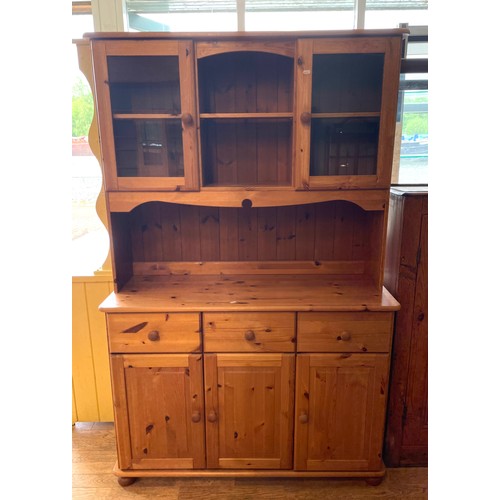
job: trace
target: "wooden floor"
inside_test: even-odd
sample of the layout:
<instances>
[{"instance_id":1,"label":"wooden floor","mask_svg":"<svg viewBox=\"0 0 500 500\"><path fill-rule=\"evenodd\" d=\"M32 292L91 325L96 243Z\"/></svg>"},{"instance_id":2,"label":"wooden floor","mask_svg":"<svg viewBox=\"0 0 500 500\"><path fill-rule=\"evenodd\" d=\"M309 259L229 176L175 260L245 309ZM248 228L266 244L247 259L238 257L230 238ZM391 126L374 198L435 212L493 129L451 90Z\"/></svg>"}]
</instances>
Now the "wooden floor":
<instances>
[{"instance_id":1,"label":"wooden floor","mask_svg":"<svg viewBox=\"0 0 500 500\"><path fill-rule=\"evenodd\" d=\"M319 499L417 499L422 500L427 499L427 468L408 468L388 469L386 477L380 486L374 487L368 486L363 480L313 479L198 479L142 478L126 488L119 486L112 470L116 460L114 431L112 423L76 423L73 429L73 499L140 499L161 498L166 500L180 499L184 500L227 499L235 500L272 499L310 500Z\"/></svg>"}]
</instances>

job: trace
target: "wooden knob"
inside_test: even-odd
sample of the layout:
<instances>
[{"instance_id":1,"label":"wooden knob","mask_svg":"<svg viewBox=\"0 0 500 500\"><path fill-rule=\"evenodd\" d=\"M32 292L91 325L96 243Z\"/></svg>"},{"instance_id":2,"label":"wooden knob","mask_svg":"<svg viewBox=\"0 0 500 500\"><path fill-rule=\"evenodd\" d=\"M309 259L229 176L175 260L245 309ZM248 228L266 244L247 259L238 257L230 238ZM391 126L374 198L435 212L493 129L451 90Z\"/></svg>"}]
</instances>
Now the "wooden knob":
<instances>
[{"instance_id":1,"label":"wooden knob","mask_svg":"<svg viewBox=\"0 0 500 500\"><path fill-rule=\"evenodd\" d=\"M251 341L255 340L255 335L254 331L250 330L249 330L245 332L245 338L247 341Z\"/></svg>"},{"instance_id":2,"label":"wooden knob","mask_svg":"<svg viewBox=\"0 0 500 500\"><path fill-rule=\"evenodd\" d=\"M351 334L349 332L345 331L343 331L340 335L341 340L343 341L347 341L351 340Z\"/></svg>"},{"instance_id":3,"label":"wooden knob","mask_svg":"<svg viewBox=\"0 0 500 500\"><path fill-rule=\"evenodd\" d=\"M304 125L308 125L311 123L312 117L311 113L309 112L303 112L300 116L300 120Z\"/></svg>"},{"instance_id":4,"label":"wooden knob","mask_svg":"<svg viewBox=\"0 0 500 500\"><path fill-rule=\"evenodd\" d=\"M215 412L216 411L210 411L207 416L207 420L212 423L217 421L217 416Z\"/></svg>"},{"instance_id":5,"label":"wooden knob","mask_svg":"<svg viewBox=\"0 0 500 500\"><path fill-rule=\"evenodd\" d=\"M155 330L154 330L148 333L148 339L151 341L157 341L160 339L160 335L159 331Z\"/></svg>"},{"instance_id":6,"label":"wooden knob","mask_svg":"<svg viewBox=\"0 0 500 500\"><path fill-rule=\"evenodd\" d=\"M194 411L192 414L192 418L191 418L193 423L197 423L200 422L201 418L201 414L200 411Z\"/></svg>"},{"instance_id":7,"label":"wooden knob","mask_svg":"<svg viewBox=\"0 0 500 500\"><path fill-rule=\"evenodd\" d=\"M181 115L181 119L182 123L186 126L190 126L193 125L194 121L192 115L189 113L184 113Z\"/></svg>"},{"instance_id":8,"label":"wooden knob","mask_svg":"<svg viewBox=\"0 0 500 500\"><path fill-rule=\"evenodd\" d=\"M304 424L308 422L308 416L306 412L302 410L299 416L299 422Z\"/></svg>"}]
</instances>

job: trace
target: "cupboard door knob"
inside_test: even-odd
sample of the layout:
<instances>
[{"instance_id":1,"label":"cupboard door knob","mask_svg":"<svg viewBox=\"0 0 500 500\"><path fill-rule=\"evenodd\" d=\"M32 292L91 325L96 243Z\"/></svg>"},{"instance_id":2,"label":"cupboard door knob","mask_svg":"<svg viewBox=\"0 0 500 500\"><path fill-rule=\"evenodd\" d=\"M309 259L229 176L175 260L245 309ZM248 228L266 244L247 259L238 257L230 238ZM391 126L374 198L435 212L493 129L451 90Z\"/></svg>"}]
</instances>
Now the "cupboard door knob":
<instances>
[{"instance_id":1,"label":"cupboard door knob","mask_svg":"<svg viewBox=\"0 0 500 500\"><path fill-rule=\"evenodd\" d=\"M182 123L186 126L190 126L193 125L194 121L192 115L189 113L184 113L181 115L181 119Z\"/></svg>"},{"instance_id":2,"label":"cupboard door knob","mask_svg":"<svg viewBox=\"0 0 500 500\"><path fill-rule=\"evenodd\" d=\"M311 122L312 116L310 112L303 112L300 116L300 121L305 125L309 125Z\"/></svg>"},{"instance_id":3,"label":"cupboard door knob","mask_svg":"<svg viewBox=\"0 0 500 500\"><path fill-rule=\"evenodd\" d=\"M344 331L342 333L341 331L340 337L342 341L347 341L351 340L351 336L350 332Z\"/></svg>"},{"instance_id":4,"label":"cupboard door knob","mask_svg":"<svg viewBox=\"0 0 500 500\"><path fill-rule=\"evenodd\" d=\"M154 330L148 333L148 339L151 341L157 341L160 339L160 335L159 331L155 330Z\"/></svg>"},{"instance_id":5,"label":"cupboard door knob","mask_svg":"<svg viewBox=\"0 0 500 500\"><path fill-rule=\"evenodd\" d=\"M200 411L194 411L192 414L192 418L191 418L193 423L197 423L200 422L201 418L201 414Z\"/></svg>"},{"instance_id":6,"label":"cupboard door knob","mask_svg":"<svg viewBox=\"0 0 500 500\"><path fill-rule=\"evenodd\" d=\"M207 420L212 423L217 421L217 416L215 412L216 411L210 411L207 416Z\"/></svg>"},{"instance_id":7,"label":"cupboard door knob","mask_svg":"<svg viewBox=\"0 0 500 500\"><path fill-rule=\"evenodd\" d=\"M304 424L308 422L308 416L306 412L302 410L298 418L300 423Z\"/></svg>"},{"instance_id":8,"label":"cupboard door knob","mask_svg":"<svg viewBox=\"0 0 500 500\"><path fill-rule=\"evenodd\" d=\"M251 341L255 340L255 335L254 331L250 330L249 330L245 332L245 338L247 341Z\"/></svg>"}]
</instances>

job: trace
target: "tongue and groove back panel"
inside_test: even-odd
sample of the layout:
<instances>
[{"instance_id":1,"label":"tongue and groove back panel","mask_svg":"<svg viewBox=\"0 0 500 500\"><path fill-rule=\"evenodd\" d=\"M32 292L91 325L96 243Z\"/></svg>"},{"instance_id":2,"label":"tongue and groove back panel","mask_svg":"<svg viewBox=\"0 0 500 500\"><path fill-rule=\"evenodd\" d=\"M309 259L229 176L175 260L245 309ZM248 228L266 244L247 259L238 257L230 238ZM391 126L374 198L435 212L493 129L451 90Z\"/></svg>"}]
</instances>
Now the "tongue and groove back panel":
<instances>
[{"instance_id":1,"label":"tongue and groove back panel","mask_svg":"<svg viewBox=\"0 0 500 500\"><path fill-rule=\"evenodd\" d=\"M153 263L170 262L227 262L306 261L315 263L317 270L325 263L337 263L335 270L341 274L365 274L376 281L376 276L373 272L382 252L383 239L381 235L384 219L384 211L365 211L353 203L341 201L333 201L321 203L280 207L249 208L208 207L158 202L151 202L140 205L128 213L112 213L112 220L115 243L124 257L115 264L124 271L124 263L133 263L133 274L147 274L147 268L155 268Z\"/></svg>"}]
</instances>

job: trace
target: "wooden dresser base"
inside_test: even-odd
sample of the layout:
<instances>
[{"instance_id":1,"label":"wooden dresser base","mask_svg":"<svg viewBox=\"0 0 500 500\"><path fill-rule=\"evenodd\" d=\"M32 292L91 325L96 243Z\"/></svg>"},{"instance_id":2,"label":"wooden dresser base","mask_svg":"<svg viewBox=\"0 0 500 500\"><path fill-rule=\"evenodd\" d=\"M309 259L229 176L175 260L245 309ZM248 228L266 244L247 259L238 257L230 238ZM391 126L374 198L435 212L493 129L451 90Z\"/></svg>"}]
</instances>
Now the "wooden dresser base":
<instances>
[{"instance_id":1,"label":"wooden dresser base","mask_svg":"<svg viewBox=\"0 0 500 500\"><path fill-rule=\"evenodd\" d=\"M315 478L364 479L368 485L377 486L381 483L385 476L386 470L384 465L380 471L306 471L284 470L220 470L212 469L194 470L120 470L116 462L113 472L118 478L118 481L121 486L127 486L133 484L137 479L150 477L181 478L292 478Z\"/></svg>"}]
</instances>

